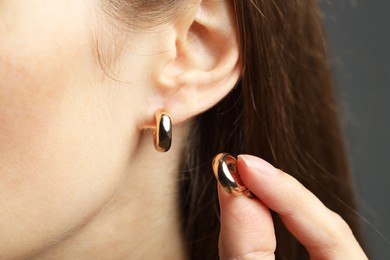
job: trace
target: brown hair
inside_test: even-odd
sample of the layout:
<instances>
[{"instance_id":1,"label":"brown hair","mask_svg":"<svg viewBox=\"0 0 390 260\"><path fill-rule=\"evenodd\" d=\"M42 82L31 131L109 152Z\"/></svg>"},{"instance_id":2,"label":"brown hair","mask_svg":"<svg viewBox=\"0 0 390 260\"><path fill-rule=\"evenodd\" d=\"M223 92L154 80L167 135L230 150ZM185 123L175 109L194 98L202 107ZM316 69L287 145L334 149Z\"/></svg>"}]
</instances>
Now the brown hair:
<instances>
[{"instance_id":1,"label":"brown hair","mask_svg":"<svg viewBox=\"0 0 390 260\"><path fill-rule=\"evenodd\" d=\"M214 107L197 117L194 122L194 129L191 133L191 144L185 154L179 180L181 188L180 193L183 234L186 240L190 259L218 259L219 212L216 185L211 168L211 161L214 155L221 152L228 152L235 155L246 153L261 157L295 177L322 200L325 205L342 216L348 222L357 237L358 229L357 216L354 212L355 204L339 121L337 108L328 66L323 31L319 21L319 9L315 0L233 0L235 6L244 70L240 81L230 94ZM274 218L278 244L276 252L276 259L309 259L307 252L285 228L276 214ZM144 17L164 6L172 13L172 6L179 1L110 0L110 2L123 3L118 7L130 7L144 10Z\"/></svg>"}]
</instances>

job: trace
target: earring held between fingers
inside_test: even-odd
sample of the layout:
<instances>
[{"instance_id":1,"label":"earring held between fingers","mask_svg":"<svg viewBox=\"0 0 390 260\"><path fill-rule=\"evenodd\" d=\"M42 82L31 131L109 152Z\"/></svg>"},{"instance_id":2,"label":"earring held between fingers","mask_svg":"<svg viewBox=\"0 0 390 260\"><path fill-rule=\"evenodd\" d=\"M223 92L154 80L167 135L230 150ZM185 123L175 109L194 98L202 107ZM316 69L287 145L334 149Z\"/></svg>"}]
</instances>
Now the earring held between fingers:
<instances>
[{"instance_id":1,"label":"earring held between fingers","mask_svg":"<svg viewBox=\"0 0 390 260\"><path fill-rule=\"evenodd\" d=\"M231 155L227 153L220 153L214 157L212 164L213 171L216 178L226 192L232 195L240 195L242 194L250 198L254 198L256 196L251 192L247 188L243 183L239 175L236 165L236 158Z\"/></svg>"}]
</instances>

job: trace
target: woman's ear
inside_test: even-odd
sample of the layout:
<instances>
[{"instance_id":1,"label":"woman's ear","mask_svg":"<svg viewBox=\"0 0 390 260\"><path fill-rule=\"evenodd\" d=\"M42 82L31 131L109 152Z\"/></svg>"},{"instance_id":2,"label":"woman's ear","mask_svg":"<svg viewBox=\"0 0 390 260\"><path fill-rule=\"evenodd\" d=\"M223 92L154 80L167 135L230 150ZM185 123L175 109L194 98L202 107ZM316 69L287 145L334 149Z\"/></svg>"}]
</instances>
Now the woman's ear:
<instances>
[{"instance_id":1,"label":"woman's ear","mask_svg":"<svg viewBox=\"0 0 390 260\"><path fill-rule=\"evenodd\" d=\"M170 25L172 30L166 30L174 33L174 37L167 37L163 39L170 50L174 49L161 64L157 65L152 77L159 91L155 91L156 97L151 98L151 106L162 106L169 111L175 124L186 120L212 107L217 103L233 89L239 79L242 69L235 16L232 1L226 0L204 0L191 3L187 9ZM159 99L159 104L152 103Z\"/></svg>"}]
</instances>

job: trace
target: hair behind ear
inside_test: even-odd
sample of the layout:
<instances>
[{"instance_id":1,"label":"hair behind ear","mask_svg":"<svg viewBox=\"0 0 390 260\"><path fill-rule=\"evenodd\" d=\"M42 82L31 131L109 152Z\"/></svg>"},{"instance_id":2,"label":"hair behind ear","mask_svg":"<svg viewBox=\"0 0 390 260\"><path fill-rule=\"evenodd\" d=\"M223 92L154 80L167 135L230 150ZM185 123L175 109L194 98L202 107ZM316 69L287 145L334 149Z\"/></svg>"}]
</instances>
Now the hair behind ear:
<instances>
[{"instance_id":1,"label":"hair behind ear","mask_svg":"<svg viewBox=\"0 0 390 260\"><path fill-rule=\"evenodd\" d=\"M228 152L232 154L249 153L263 158L294 176L323 201L325 205L339 214L348 222L357 237L359 237L357 217L354 212L355 204L342 136L337 115L335 97L331 80L321 31L318 27L318 9L316 1L286 0L267 1L261 0L248 1L234 0L241 43L241 53L245 69L239 85L223 100L211 109L197 117L188 150L183 154L183 165L181 173L181 209L183 220L183 226L191 259L218 259L219 212L215 178L212 173L211 162L215 154L222 152ZM278 244L276 259L310 259L305 249L292 237L275 215L275 224Z\"/></svg>"}]
</instances>

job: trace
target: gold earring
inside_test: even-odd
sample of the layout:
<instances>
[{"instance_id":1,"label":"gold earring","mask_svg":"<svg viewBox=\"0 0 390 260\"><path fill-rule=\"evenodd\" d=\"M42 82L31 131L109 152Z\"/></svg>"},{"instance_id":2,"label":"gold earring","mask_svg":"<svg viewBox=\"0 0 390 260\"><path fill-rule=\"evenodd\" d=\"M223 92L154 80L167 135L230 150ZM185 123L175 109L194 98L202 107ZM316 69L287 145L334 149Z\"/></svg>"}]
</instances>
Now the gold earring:
<instances>
[{"instance_id":1,"label":"gold earring","mask_svg":"<svg viewBox=\"0 0 390 260\"><path fill-rule=\"evenodd\" d=\"M220 153L214 157L212 164L213 171L216 178L226 192L233 195L238 195L243 194L250 198L256 197L255 195L247 189L247 187L243 184L236 167L236 159L231 155L227 153Z\"/></svg>"},{"instance_id":2,"label":"gold earring","mask_svg":"<svg viewBox=\"0 0 390 260\"><path fill-rule=\"evenodd\" d=\"M169 115L165 110L161 109L157 111L156 111L155 115L156 121L156 126L153 131L153 138L155 149L160 152L166 152L170 149L172 141L172 123L171 119Z\"/></svg>"}]
</instances>

